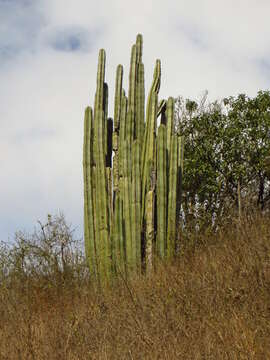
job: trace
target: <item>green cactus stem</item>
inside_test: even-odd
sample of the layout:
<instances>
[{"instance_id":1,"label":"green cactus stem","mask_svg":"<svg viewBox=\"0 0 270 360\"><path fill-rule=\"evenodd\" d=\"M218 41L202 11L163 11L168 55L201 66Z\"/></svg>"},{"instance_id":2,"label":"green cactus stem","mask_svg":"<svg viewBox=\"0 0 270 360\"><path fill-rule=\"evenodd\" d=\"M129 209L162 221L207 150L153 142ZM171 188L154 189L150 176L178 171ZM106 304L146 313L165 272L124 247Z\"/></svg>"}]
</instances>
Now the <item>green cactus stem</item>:
<instances>
[{"instance_id":1,"label":"green cactus stem","mask_svg":"<svg viewBox=\"0 0 270 360\"><path fill-rule=\"evenodd\" d=\"M167 242L167 257L171 258L175 255L176 237L176 228L177 220L176 222L177 210L177 191L178 169L178 146L177 135L172 135L171 144L170 158L169 177L168 201L168 224L167 237L168 235Z\"/></svg>"},{"instance_id":2,"label":"green cactus stem","mask_svg":"<svg viewBox=\"0 0 270 360\"><path fill-rule=\"evenodd\" d=\"M126 259L127 268L131 270L134 266L134 259L133 255L134 253L132 241L132 237L131 214L131 184L129 176L130 162L130 158L127 154L129 150L129 144L128 140L125 140L123 145L124 151L125 156L123 156L123 166L124 170L123 183L123 190L124 204L123 208L124 212L124 235L125 239Z\"/></svg>"},{"instance_id":3,"label":"green cactus stem","mask_svg":"<svg viewBox=\"0 0 270 360\"><path fill-rule=\"evenodd\" d=\"M174 257L176 250L176 233L181 204L181 194L183 170L183 139L174 133L174 101L172 97L158 102L158 96L161 80L161 60L156 61L152 83L148 95L145 115L145 91L144 66L142 61L143 47L142 34L137 34L136 43L132 47L129 74L129 88L127 97L123 88L123 67L119 64L116 70L114 105L114 118L108 118L109 88L105 81L105 65L106 55L104 49L100 50L97 71L96 89L93 112L90 106L85 110L83 156L84 197L84 224L85 252L91 273L101 284L109 282L120 272L128 275L142 272L142 262L146 264L147 273L152 269L154 250L161 259ZM157 132L157 118L161 115L160 125Z\"/></svg>"},{"instance_id":4,"label":"green cactus stem","mask_svg":"<svg viewBox=\"0 0 270 360\"><path fill-rule=\"evenodd\" d=\"M133 256L136 262L138 272L140 272L141 262L141 228L140 224L141 214L141 188L140 165L140 144L139 139L135 139L132 145L132 178L131 191L132 189L131 196L131 210L132 242Z\"/></svg>"},{"instance_id":5,"label":"green cactus stem","mask_svg":"<svg viewBox=\"0 0 270 360\"><path fill-rule=\"evenodd\" d=\"M85 112L84 127L84 135L83 158L84 180L84 221L85 251L89 266L92 273L96 276L97 271L96 266L96 260L95 237L94 219L93 216L94 213L93 208L93 203L92 199L93 193L91 185L91 165L90 161L91 141L91 124L93 120L92 115L92 109L89 107L87 107Z\"/></svg>"},{"instance_id":6,"label":"green cactus stem","mask_svg":"<svg viewBox=\"0 0 270 360\"><path fill-rule=\"evenodd\" d=\"M116 192L115 197L114 217L113 221L112 238L112 250L113 268L113 272L117 274L120 270L123 274L125 267L124 268L125 261L125 249L124 245L123 224L123 203L119 195L119 192Z\"/></svg>"},{"instance_id":7,"label":"green cactus stem","mask_svg":"<svg viewBox=\"0 0 270 360\"><path fill-rule=\"evenodd\" d=\"M171 97L169 97L167 102L166 109L166 116L167 122L166 126L167 132L167 145L168 161L170 161L171 142L172 136L174 132L174 99Z\"/></svg>"},{"instance_id":8,"label":"green cactus stem","mask_svg":"<svg viewBox=\"0 0 270 360\"><path fill-rule=\"evenodd\" d=\"M166 250L167 244L166 245L167 231L167 152L166 148L167 144L166 137L166 128L164 124L160 124L158 131L157 146L157 227L156 250L159 257L164 258L166 254Z\"/></svg>"}]
</instances>

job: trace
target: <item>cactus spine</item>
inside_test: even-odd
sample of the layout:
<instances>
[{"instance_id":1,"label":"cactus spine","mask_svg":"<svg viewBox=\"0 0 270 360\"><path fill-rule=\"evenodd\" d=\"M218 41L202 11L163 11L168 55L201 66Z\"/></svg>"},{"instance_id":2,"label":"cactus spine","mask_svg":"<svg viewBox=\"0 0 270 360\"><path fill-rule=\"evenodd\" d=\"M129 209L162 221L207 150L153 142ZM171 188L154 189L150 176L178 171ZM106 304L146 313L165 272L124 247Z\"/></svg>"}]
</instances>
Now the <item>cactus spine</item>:
<instances>
[{"instance_id":1,"label":"cactus spine","mask_svg":"<svg viewBox=\"0 0 270 360\"><path fill-rule=\"evenodd\" d=\"M114 106L114 119L108 118L108 87L105 81L105 50L100 50L99 54L94 111L88 107L85 112L83 158L84 182L84 220L85 252L91 272L101 283L109 281L111 277L119 271L125 271L127 275L141 272L143 262L150 271L154 250L160 258L174 257L176 249L176 226L181 204L181 183L183 168L183 141L174 131L174 98L158 101L158 96L161 78L161 60L156 61L152 83L148 96L145 116L145 99L144 66L142 60L142 35L139 34L131 50L128 98L123 88L123 67L119 64L116 71ZM157 127L159 115L161 115L160 127Z\"/></svg>"}]
</instances>

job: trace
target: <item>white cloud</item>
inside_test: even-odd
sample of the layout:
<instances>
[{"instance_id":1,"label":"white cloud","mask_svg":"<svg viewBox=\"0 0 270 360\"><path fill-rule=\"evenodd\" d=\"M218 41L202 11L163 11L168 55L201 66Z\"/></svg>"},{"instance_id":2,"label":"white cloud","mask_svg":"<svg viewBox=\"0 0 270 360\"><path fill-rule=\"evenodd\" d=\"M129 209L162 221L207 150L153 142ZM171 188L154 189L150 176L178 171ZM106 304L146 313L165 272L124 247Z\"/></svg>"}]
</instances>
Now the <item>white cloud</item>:
<instances>
[{"instance_id":1,"label":"white cloud","mask_svg":"<svg viewBox=\"0 0 270 360\"><path fill-rule=\"evenodd\" d=\"M98 48L105 48L107 53L106 79L109 85L111 115L116 64L123 63L125 70L125 86L127 90L128 69L131 46L138 32L144 35L144 58L147 89L150 85L155 58L160 58L162 62L162 78L161 97L175 96L198 97L204 89L209 89L210 99L246 92L253 97L259 89L266 89L269 85L270 26L269 21L270 4L268 0L219 2L214 0L194 1L146 1L126 2L122 0L111 1L67 0L9 1L9 8L6 1L0 0L0 159L1 167L0 184L0 239L12 235L17 228L31 228L37 218L44 218L47 212L52 213L61 208L74 225L82 226L82 155L83 115L84 107L94 102ZM3 49L12 49L7 57Z\"/></svg>"}]
</instances>

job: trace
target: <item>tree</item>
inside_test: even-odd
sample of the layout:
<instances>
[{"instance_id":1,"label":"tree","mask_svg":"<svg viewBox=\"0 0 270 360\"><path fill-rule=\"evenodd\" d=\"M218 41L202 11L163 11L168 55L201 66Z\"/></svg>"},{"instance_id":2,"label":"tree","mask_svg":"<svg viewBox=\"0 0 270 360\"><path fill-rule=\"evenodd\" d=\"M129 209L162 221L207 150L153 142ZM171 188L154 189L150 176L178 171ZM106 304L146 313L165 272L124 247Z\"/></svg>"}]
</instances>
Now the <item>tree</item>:
<instances>
[{"instance_id":1,"label":"tree","mask_svg":"<svg viewBox=\"0 0 270 360\"><path fill-rule=\"evenodd\" d=\"M179 97L176 102L176 119L178 132L185 137L185 161L183 183L183 211L186 224L190 221L198 227L217 225L220 219L224 220L225 213L232 208L242 206L246 208L258 205L261 209L267 206L270 199L269 177L270 169L270 93L261 91L252 99L241 93L238 97L230 97L220 102L207 102L207 92L199 103Z\"/></svg>"}]
</instances>

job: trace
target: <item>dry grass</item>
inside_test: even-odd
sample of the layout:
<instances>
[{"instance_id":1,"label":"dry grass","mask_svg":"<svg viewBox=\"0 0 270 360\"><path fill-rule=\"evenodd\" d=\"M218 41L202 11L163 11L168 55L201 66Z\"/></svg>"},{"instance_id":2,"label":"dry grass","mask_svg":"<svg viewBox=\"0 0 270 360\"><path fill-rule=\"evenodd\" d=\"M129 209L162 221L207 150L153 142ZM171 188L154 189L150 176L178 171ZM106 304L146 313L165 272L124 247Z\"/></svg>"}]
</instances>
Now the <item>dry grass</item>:
<instances>
[{"instance_id":1,"label":"dry grass","mask_svg":"<svg viewBox=\"0 0 270 360\"><path fill-rule=\"evenodd\" d=\"M123 282L101 293L92 286L84 284L78 285L49 286L33 280L3 284L0 288L0 359L119 359L270 359L270 224L269 217L255 217L250 220L246 220L238 231L234 226L228 227L215 236L209 235L194 237L192 244L185 245L178 259L166 267L159 265L155 273L148 277L134 279L128 283Z\"/></svg>"}]
</instances>

